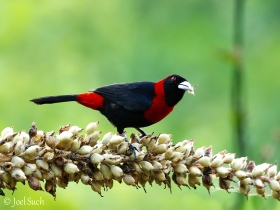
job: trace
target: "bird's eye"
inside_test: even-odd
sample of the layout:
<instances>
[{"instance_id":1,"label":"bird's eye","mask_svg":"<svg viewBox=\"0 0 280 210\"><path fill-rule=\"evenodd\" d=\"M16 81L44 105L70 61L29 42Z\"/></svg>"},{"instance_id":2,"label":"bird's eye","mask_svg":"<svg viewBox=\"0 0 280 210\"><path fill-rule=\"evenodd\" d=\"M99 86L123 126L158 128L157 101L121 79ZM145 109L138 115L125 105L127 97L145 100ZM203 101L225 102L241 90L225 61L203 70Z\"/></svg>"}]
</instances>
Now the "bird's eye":
<instances>
[{"instance_id":1,"label":"bird's eye","mask_svg":"<svg viewBox=\"0 0 280 210\"><path fill-rule=\"evenodd\" d=\"M172 78L171 76L171 81L172 83L176 82L176 77L174 75Z\"/></svg>"}]
</instances>

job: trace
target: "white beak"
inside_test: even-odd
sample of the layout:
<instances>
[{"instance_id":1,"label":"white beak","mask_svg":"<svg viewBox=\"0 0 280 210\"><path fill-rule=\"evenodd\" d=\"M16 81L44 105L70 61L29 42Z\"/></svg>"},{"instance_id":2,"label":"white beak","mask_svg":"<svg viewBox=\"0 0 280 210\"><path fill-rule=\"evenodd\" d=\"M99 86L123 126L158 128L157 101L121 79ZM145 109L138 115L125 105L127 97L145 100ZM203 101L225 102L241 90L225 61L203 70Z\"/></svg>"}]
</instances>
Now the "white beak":
<instances>
[{"instance_id":1,"label":"white beak","mask_svg":"<svg viewBox=\"0 0 280 210\"><path fill-rule=\"evenodd\" d=\"M181 83L178 85L178 88L183 90L187 90L188 92L189 93L194 95L194 86L192 86L189 82L185 81Z\"/></svg>"}]
</instances>

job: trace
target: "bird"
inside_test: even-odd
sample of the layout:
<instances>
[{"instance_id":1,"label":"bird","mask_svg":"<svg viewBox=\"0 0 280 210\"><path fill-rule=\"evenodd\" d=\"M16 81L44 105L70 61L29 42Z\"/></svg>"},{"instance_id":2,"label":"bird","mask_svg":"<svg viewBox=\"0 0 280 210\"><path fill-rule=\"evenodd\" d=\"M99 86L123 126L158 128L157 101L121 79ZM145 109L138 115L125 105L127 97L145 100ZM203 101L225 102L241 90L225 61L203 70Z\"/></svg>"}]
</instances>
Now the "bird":
<instances>
[{"instance_id":1,"label":"bird","mask_svg":"<svg viewBox=\"0 0 280 210\"><path fill-rule=\"evenodd\" d=\"M174 107L182 98L186 91L189 93L194 95L194 90L195 86L193 86L184 78L176 74L172 74L157 82L152 82L146 81L126 83L117 83L97 88L84 93L78 94L62 95L41 97L30 100L32 102L39 105L46 104L50 104L64 102L75 101L82 105L92 109L97 110L103 115L116 127L119 134L124 134L124 128L133 127L143 136L147 135L141 128L149 126L158 122L165 118L172 111Z\"/></svg>"}]
</instances>

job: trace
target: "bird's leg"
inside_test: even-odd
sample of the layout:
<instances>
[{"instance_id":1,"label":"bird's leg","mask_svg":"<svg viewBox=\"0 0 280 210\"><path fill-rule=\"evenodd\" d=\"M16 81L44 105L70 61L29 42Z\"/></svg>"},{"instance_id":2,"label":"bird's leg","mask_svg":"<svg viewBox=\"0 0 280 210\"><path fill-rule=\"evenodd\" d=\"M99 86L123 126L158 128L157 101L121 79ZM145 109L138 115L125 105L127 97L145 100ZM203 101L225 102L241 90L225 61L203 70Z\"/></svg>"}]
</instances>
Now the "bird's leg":
<instances>
[{"instance_id":1,"label":"bird's leg","mask_svg":"<svg viewBox=\"0 0 280 210\"><path fill-rule=\"evenodd\" d=\"M147 136L147 135L143 130L138 127L135 127L135 129L141 133L141 137Z\"/></svg>"},{"instance_id":2,"label":"bird's leg","mask_svg":"<svg viewBox=\"0 0 280 210\"><path fill-rule=\"evenodd\" d=\"M137 148L130 144L129 145L129 146L126 152L127 157L128 156L131 156L133 153L134 157L134 160L138 159L137 158L136 154ZM126 134L127 133L123 132L121 134L122 137L125 137L125 141L128 142L129 142L126 136Z\"/></svg>"}]
</instances>

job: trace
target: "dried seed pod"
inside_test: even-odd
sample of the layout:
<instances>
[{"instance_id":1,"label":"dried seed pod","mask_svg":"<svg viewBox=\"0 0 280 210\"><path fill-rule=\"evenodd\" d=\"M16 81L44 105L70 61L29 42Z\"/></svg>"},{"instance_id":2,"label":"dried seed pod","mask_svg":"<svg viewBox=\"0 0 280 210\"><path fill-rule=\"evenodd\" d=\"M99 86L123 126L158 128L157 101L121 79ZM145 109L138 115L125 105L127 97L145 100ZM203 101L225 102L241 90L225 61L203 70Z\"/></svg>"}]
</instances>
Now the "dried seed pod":
<instances>
[{"instance_id":1,"label":"dried seed pod","mask_svg":"<svg viewBox=\"0 0 280 210\"><path fill-rule=\"evenodd\" d=\"M153 137L149 139L151 140L149 141L147 147L147 151L151 151L156 147L156 143L157 139Z\"/></svg>"},{"instance_id":2,"label":"dried seed pod","mask_svg":"<svg viewBox=\"0 0 280 210\"><path fill-rule=\"evenodd\" d=\"M84 129L77 126L71 126L69 130L69 133L70 131L73 135L77 135Z\"/></svg>"},{"instance_id":3,"label":"dried seed pod","mask_svg":"<svg viewBox=\"0 0 280 210\"><path fill-rule=\"evenodd\" d=\"M51 171L41 171L42 173L42 178L45 180L50 180L55 178L53 177L55 177L53 172Z\"/></svg>"},{"instance_id":4,"label":"dried seed pod","mask_svg":"<svg viewBox=\"0 0 280 210\"><path fill-rule=\"evenodd\" d=\"M96 130L98 126L99 122L97 121L98 122L93 122L89 123L86 127L86 134L89 135L95 131L96 131Z\"/></svg>"},{"instance_id":5,"label":"dried seed pod","mask_svg":"<svg viewBox=\"0 0 280 210\"><path fill-rule=\"evenodd\" d=\"M97 192L101 197L103 197L101 193L101 189L103 185L102 185L98 182L95 181L91 183L91 187L93 191Z\"/></svg>"},{"instance_id":6,"label":"dried seed pod","mask_svg":"<svg viewBox=\"0 0 280 210\"><path fill-rule=\"evenodd\" d=\"M91 163L96 164L98 164L102 162L105 158L101 155L97 153L95 153L91 155L90 159Z\"/></svg>"},{"instance_id":7,"label":"dried seed pod","mask_svg":"<svg viewBox=\"0 0 280 210\"><path fill-rule=\"evenodd\" d=\"M265 198L265 184L261 181L263 180L257 179L254 180L254 181L256 189L256 192L261 196L264 198Z\"/></svg>"},{"instance_id":8,"label":"dried seed pod","mask_svg":"<svg viewBox=\"0 0 280 210\"><path fill-rule=\"evenodd\" d=\"M54 180L46 180L45 187L46 192L50 193L54 198L55 200L56 196L56 184Z\"/></svg>"},{"instance_id":9,"label":"dried seed pod","mask_svg":"<svg viewBox=\"0 0 280 210\"><path fill-rule=\"evenodd\" d=\"M162 144L166 144L172 141L171 140L172 135L170 134L160 134L157 139L157 143L158 145Z\"/></svg>"},{"instance_id":10,"label":"dried seed pod","mask_svg":"<svg viewBox=\"0 0 280 210\"><path fill-rule=\"evenodd\" d=\"M280 193L277 191L271 191L272 195L272 197L278 200L279 202L280 200Z\"/></svg>"},{"instance_id":11,"label":"dried seed pod","mask_svg":"<svg viewBox=\"0 0 280 210\"><path fill-rule=\"evenodd\" d=\"M122 156L118 155L108 154L104 154L102 155L104 159L103 162L110 164L117 165L121 163L123 159Z\"/></svg>"},{"instance_id":12,"label":"dried seed pod","mask_svg":"<svg viewBox=\"0 0 280 210\"><path fill-rule=\"evenodd\" d=\"M255 178L257 178L263 175L264 175L264 174L269 168L270 166L271 168L271 164L267 164L266 163L262 164L255 166L253 170L252 171L252 176Z\"/></svg>"},{"instance_id":13,"label":"dried seed pod","mask_svg":"<svg viewBox=\"0 0 280 210\"><path fill-rule=\"evenodd\" d=\"M223 159L223 163L226 164L230 164L234 159L236 154L234 153L226 153Z\"/></svg>"},{"instance_id":14,"label":"dried seed pod","mask_svg":"<svg viewBox=\"0 0 280 210\"><path fill-rule=\"evenodd\" d=\"M15 165L11 162L3 162L5 163L1 164L3 169L8 172L15 168Z\"/></svg>"},{"instance_id":15,"label":"dried seed pod","mask_svg":"<svg viewBox=\"0 0 280 210\"><path fill-rule=\"evenodd\" d=\"M21 168L26 164L24 160L21 158L17 156L13 156L13 159L12 157L11 161L14 165L16 168Z\"/></svg>"},{"instance_id":16,"label":"dried seed pod","mask_svg":"<svg viewBox=\"0 0 280 210\"><path fill-rule=\"evenodd\" d=\"M154 169L153 168L154 171L159 170L163 170L164 168L161 163L160 163L157 161L152 161L151 163Z\"/></svg>"},{"instance_id":17,"label":"dried seed pod","mask_svg":"<svg viewBox=\"0 0 280 210\"><path fill-rule=\"evenodd\" d=\"M99 139L102 132L100 131L95 131L89 135L85 135L87 136L85 137L83 143L88 144L91 146L95 146L97 142L98 138Z\"/></svg>"},{"instance_id":18,"label":"dried seed pod","mask_svg":"<svg viewBox=\"0 0 280 210\"><path fill-rule=\"evenodd\" d=\"M28 183L31 189L35 190L35 191L39 190L43 190L41 186L40 181L35 177L29 177L28 179Z\"/></svg>"},{"instance_id":19,"label":"dried seed pod","mask_svg":"<svg viewBox=\"0 0 280 210\"><path fill-rule=\"evenodd\" d=\"M269 178L272 178L276 176L277 172L277 165L275 165L271 166L267 171L267 174Z\"/></svg>"},{"instance_id":20,"label":"dried seed pod","mask_svg":"<svg viewBox=\"0 0 280 210\"><path fill-rule=\"evenodd\" d=\"M246 165L248 166L246 167L248 172L251 173L255 166L256 166L254 161L248 161L250 162Z\"/></svg>"},{"instance_id":21,"label":"dried seed pod","mask_svg":"<svg viewBox=\"0 0 280 210\"><path fill-rule=\"evenodd\" d=\"M123 141L125 142L120 143L117 147L117 153L120 154L125 154L127 151L129 147L129 142Z\"/></svg>"},{"instance_id":22,"label":"dried seed pod","mask_svg":"<svg viewBox=\"0 0 280 210\"><path fill-rule=\"evenodd\" d=\"M230 188L231 181L227 179L219 178L219 186L220 188L226 190L229 194L230 192L228 191Z\"/></svg>"},{"instance_id":23,"label":"dried seed pod","mask_svg":"<svg viewBox=\"0 0 280 210\"><path fill-rule=\"evenodd\" d=\"M203 166L205 167L209 167L211 164L211 158L207 156L204 156L200 158L196 161L199 163Z\"/></svg>"},{"instance_id":24,"label":"dried seed pod","mask_svg":"<svg viewBox=\"0 0 280 210\"><path fill-rule=\"evenodd\" d=\"M280 189L280 185L278 181L274 179L270 179L268 183L271 190L274 191L278 191L279 193Z\"/></svg>"},{"instance_id":25,"label":"dried seed pod","mask_svg":"<svg viewBox=\"0 0 280 210\"><path fill-rule=\"evenodd\" d=\"M21 135L21 132L17 132L15 136L14 136L12 141L14 142L15 145L18 141L23 141L23 139ZM0 138L1 140L1 136ZM0 144L1 144L1 143L0 142Z\"/></svg>"},{"instance_id":26,"label":"dried seed pod","mask_svg":"<svg viewBox=\"0 0 280 210\"><path fill-rule=\"evenodd\" d=\"M73 141L73 134L69 131L64 131L58 135L57 138L58 142L56 146L57 150L58 149L68 150L70 148Z\"/></svg>"},{"instance_id":27,"label":"dried seed pod","mask_svg":"<svg viewBox=\"0 0 280 210\"><path fill-rule=\"evenodd\" d=\"M102 171L97 170L93 171L92 175L93 179L93 180L98 181L103 181L104 180L103 173L100 172Z\"/></svg>"},{"instance_id":28,"label":"dried seed pod","mask_svg":"<svg viewBox=\"0 0 280 210\"><path fill-rule=\"evenodd\" d=\"M185 186L189 188L189 184L188 186L186 179L186 174L181 174L173 173L172 178L172 179L179 188L181 189L180 185L181 186Z\"/></svg>"},{"instance_id":29,"label":"dried seed pod","mask_svg":"<svg viewBox=\"0 0 280 210\"><path fill-rule=\"evenodd\" d=\"M214 184L213 184L211 175L203 175L202 178L202 183L204 187L208 190L209 196L210 194L210 190L213 185L214 188Z\"/></svg>"},{"instance_id":30,"label":"dried seed pod","mask_svg":"<svg viewBox=\"0 0 280 210\"><path fill-rule=\"evenodd\" d=\"M185 155L185 157L190 157L188 156L193 155L192 153L194 149L193 143L194 145L194 141L193 139L191 140L186 140L182 141L186 143L185 144L182 149Z\"/></svg>"},{"instance_id":31,"label":"dried seed pod","mask_svg":"<svg viewBox=\"0 0 280 210\"><path fill-rule=\"evenodd\" d=\"M43 180L43 176L40 170L38 169L36 169L32 174L32 176L36 177L38 180Z\"/></svg>"},{"instance_id":32,"label":"dried seed pod","mask_svg":"<svg viewBox=\"0 0 280 210\"><path fill-rule=\"evenodd\" d=\"M241 185L252 185L253 184L253 180L249 177L248 178L242 179L239 181Z\"/></svg>"},{"instance_id":33,"label":"dried seed pod","mask_svg":"<svg viewBox=\"0 0 280 210\"><path fill-rule=\"evenodd\" d=\"M191 175L199 177L202 176L202 172L195 166L193 166L189 167L190 176Z\"/></svg>"},{"instance_id":34,"label":"dried seed pod","mask_svg":"<svg viewBox=\"0 0 280 210\"><path fill-rule=\"evenodd\" d=\"M79 171L78 167L74 164L70 162L66 163L64 167L64 171L69 174L73 174Z\"/></svg>"},{"instance_id":35,"label":"dried seed pod","mask_svg":"<svg viewBox=\"0 0 280 210\"><path fill-rule=\"evenodd\" d=\"M145 192L146 194L145 184L146 186L147 180L142 179L142 177L140 174L139 181L140 186L141 185Z\"/></svg>"},{"instance_id":36,"label":"dried seed pod","mask_svg":"<svg viewBox=\"0 0 280 210\"><path fill-rule=\"evenodd\" d=\"M107 147L102 144L98 144L94 146L92 151L91 154L98 153L96 154L101 154L105 148L105 147Z\"/></svg>"},{"instance_id":37,"label":"dried seed pod","mask_svg":"<svg viewBox=\"0 0 280 210\"><path fill-rule=\"evenodd\" d=\"M0 153L4 154L8 154L8 153L12 152L13 148L14 150L15 143L14 145L13 141L9 142L5 142L4 144L0 145Z\"/></svg>"},{"instance_id":38,"label":"dried seed pod","mask_svg":"<svg viewBox=\"0 0 280 210\"><path fill-rule=\"evenodd\" d=\"M61 126L59 130L59 134L60 134L65 131L69 131L70 127L71 127L70 123L64 126Z\"/></svg>"},{"instance_id":39,"label":"dried seed pod","mask_svg":"<svg viewBox=\"0 0 280 210\"><path fill-rule=\"evenodd\" d=\"M49 165L48 164L45 160L39 159L36 160L36 165L39 170L47 172L49 171Z\"/></svg>"},{"instance_id":40,"label":"dried seed pod","mask_svg":"<svg viewBox=\"0 0 280 210\"><path fill-rule=\"evenodd\" d=\"M170 160L174 157L174 153L175 149L174 147L170 147L170 149L169 147L165 153L165 158L166 160Z\"/></svg>"},{"instance_id":41,"label":"dried seed pod","mask_svg":"<svg viewBox=\"0 0 280 210\"><path fill-rule=\"evenodd\" d=\"M188 182L189 186L195 189L196 189L196 185L200 185L201 183L200 182L200 178L197 176L190 173L188 176Z\"/></svg>"},{"instance_id":42,"label":"dried seed pod","mask_svg":"<svg viewBox=\"0 0 280 210\"><path fill-rule=\"evenodd\" d=\"M179 152L184 153L186 150L185 146L189 143L193 143L188 140L183 140L185 141L179 142L174 146L176 152ZM194 145L190 144L191 147Z\"/></svg>"},{"instance_id":43,"label":"dried seed pod","mask_svg":"<svg viewBox=\"0 0 280 210\"><path fill-rule=\"evenodd\" d=\"M104 183L105 187L106 188L107 188L111 189L113 186L113 180L114 179L110 180Z\"/></svg>"},{"instance_id":44,"label":"dried seed pod","mask_svg":"<svg viewBox=\"0 0 280 210\"><path fill-rule=\"evenodd\" d=\"M32 122L31 126L28 132L28 133L31 139L32 138L35 136L36 136L37 132L37 127L35 122Z\"/></svg>"},{"instance_id":45,"label":"dried seed pod","mask_svg":"<svg viewBox=\"0 0 280 210\"><path fill-rule=\"evenodd\" d=\"M183 160L184 158L184 153L178 152L174 152L173 155L174 155L172 159L172 162L177 163Z\"/></svg>"},{"instance_id":46,"label":"dried seed pod","mask_svg":"<svg viewBox=\"0 0 280 210\"><path fill-rule=\"evenodd\" d=\"M23 140L25 143L29 143L30 139L29 133L28 135L25 131L21 131L20 134L20 138L23 139Z\"/></svg>"},{"instance_id":47,"label":"dried seed pod","mask_svg":"<svg viewBox=\"0 0 280 210\"><path fill-rule=\"evenodd\" d=\"M54 156L55 155L53 151L51 152L47 152L43 155L43 159L48 162L53 160Z\"/></svg>"},{"instance_id":48,"label":"dried seed pod","mask_svg":"<svg viewBox=\"0 0 280 210\"><path fill-rule=\"evenodd\" d=\"M166 144L159 144L161 145L156 145L154 149L153 148L152 153L157 154L162 154L166 152L168 147L168 145Z\"/></svg>"},{"instance_id":49,"label":"dried seed pod","mask_svg":"<svg viewBox=\"0 0 280 210\"><path fill-rule=\"evenodd\" d=\"M12 157L12 154L4 154L0 153L0 161L1 159L0 163L3 162L7 162L11 161Z\"/></svg>"},{"instance_id":50,"label":"dried seed pod","mask_svg":"<svg viewBox=\"0 0 280 210\"><path fill-rule=\"evenodd\" d=\"M74 139L69 150L72 152L77 152L80 148L82 142L78 139L80 138L78 137L75 139Z\"/></svg>"},{"instance_id":51,"label":"dried seed pod","mask_svg":"<svg viewBox=\"0 0 280 210\"><path fill-rule=\"evenodd\" d=\"M4 138L5 138L6 135L10 133L13 133L14 132L13 128L15 127L11 126L13 127L8 127L4 128L1 132L1 137Z\"/></svg>"},{"instance_id":52,"label":"dried seed pod","mask_svg":"<svg viewBox=\"0 0 280 210\"><path fill-rule=\"evenodd\" d=\"M67 180L63 179L64 180L60 179L57 179L57 186L64 189L68 186L68 178Z\"/></svg>"},{"instance_id":53,"label":"dried seed pod","mask_svg":"<svg viewBox=\"0 0 280 210\"><path fill-rule=\"evenodd\" d=\"M157 184L162 185L160 184L166 180L165 174L161 171L154 171L154 177Z\"/></svg>"},{"instance_id":54,"label":"dried seed pod","mask_svg":"<svg viewBox=\"0 0 280 210\"><path fill-rule=\"evenodd\" d=\"M127 174L125 173L123 177L123 181L128 185L136 186L135 179L133 178L134 177L129 174Z\"/></svg>"},{"instance_id":55,"label":"dried seed pod","mask_svg":"<svg viewBox=\"0 0 280 210\"><path fill-rule=\"evenodd\" d=\"M15 191L16 189L17 180L16 179L12 177L10 173L4 173L6 174L2 174L1 178L4 183L5 183L5 187L9 190Z\"/></svg>"},{"instance_id":56,"label":"dried seed pod","mask_svg":"<svg viewBox=\"0 0 280 210\"><path fill-rule=\"evenodd\" d=\"M33 164L28 163L22 167L22 169L25 175L28 176L32 174L36 171L36 166Z\"/></svg>"},{"instance_id":57,"label":"dried seed pod","mask_svg":"<svg viewBox=\"0 0 280 210\"><path fill-rule=\"evenodd\" d=\"M251 188L250 185L246 185L239 183L239 192L244 195L245 195L248 200L248 195Z\"/></svg>"},{"instance_id":58,"label":"dried seed pod","mask_svg":"<svg viewBox=\"0 0 280 210\"><path fill-rule=\"evenodd\" d=\"M131 162L130 165L128 165L126 169L122 168L124 172L125 171L127 173L131 172L132 171L139 173L139 174L143 172L142 171L138 163L134 162ZM125 165L124 163L123 167Z\"/></svg>"},{"instance_id":59,"label":"dried seed pod","mask_svg":"<svg viewBox=\"0 0 280 210\"><path fill-rule=\"evenodd\" d=\"M265 187L261 188L256 187L256 192L261 196L264 198L265 198Z\"/></svg>"},{"instance_id":60,"label":"dried seed pod","mask_svg":"<svg viewBox=\"0 0 280 210\"><path fill-rule=\"evenodd\" d=\"M39 153L43 148L44 147L39 147L38 145L34 145L32 146L31 146L25 150L25 152L19 155L21 157L25 159L26 160L33 160L37 157Z\"/></svg>"},{"instance_id":61,"label":"dried seed pod","mask_svg":"<svg viewBox=\"0 0 280 210\"><path fill-rule=\"evenodd\" d=\"M19 155L23 153L25 150L25 143L23 139L18 141L17 141L14 149L14 153L15 155Z\"/></svg>"},{"instance_id":62,"label":"dried seed pod","mask_svg":"<svg viewBox=\"0 0 280 210\"><path fill-rule=\"evenodd\" d=\"M245 172L241 170L237 170L239 171L235 171L234 174L239 180L240 180L244 179L248 177L248 174Z\"/></svg>"},{"instance_id":63,"label":"dried seed pod","mask_svg":"<svg viewBox=\"0 0 280 210\"><path fill-rule=\"evenodd\" d=\"M141 166L143 170L150 171L154 169L153 165L149 162L147 161L140 161L139 163Z\"/></svg>"},{"instance_id":64,"label":"dried seed pod","mask_svg":"<svg viewBox=\"0 0 280 210\"><path fill-rule=\"evenodd\" d=\"M139 140L139 143L145 146L149 146L148 145L152 137L152 135L147 135L143 137Z\"/></svg>"},{"instance_id":65,"label":"dried seed pod","mask_svg":"<svg viewBox=\"0 0 280 210\"><path fill-rule=\"evenodd\" d=\"M279 171L276 176L275 179L278 181L280 181L280 171Z\"/></svg>"},{"instance_id":66,"label":"dried seed pod","mask_svg":"<svg viewBox=\"0 0 280 210\"><path fill-rule=\"evenodd\" d=\"M29 135L30 137L29 136L30 140L30 145L33 145L41 143L44 139L44 135L45 136L43 131L42 130L38 130L37 132L36 130L36 135L32 137L31 138L30 133Z\"/></svg>"},{"instance_id":67,"label":"dried seed pod","mask_svg":"<svg viewBox=\"0 0 280 210\"><path fill-rule=\"evenodd\" d=\"M201 148L196 149L194 154L193 157L198 159L204 156L204 153L205 147L201 147Z\"/></svg>"},{"instance_id":68,"label":"dried seed pod","mask_svg":"<svg viewBox=\"0 0 280 210\"><path fill-rule=\"evenodd\" d=\"M121 168L117 166L113 165L112 166L111 164L110 169L114 177L123 177L124 174Z\"/></svg>"},{"instance_id":69,"label":"dried seed pod","mask_svg":"<svg viewBox=\"0 0 280 210\"><path fill-rule=\"evenodd\" d=\"M56 145L58 142L58 140L56 136L52 136L54 135L54 131L50 131L52 132L47 132L46 135L45 141L48 146L53 149L54 149Z\"/></svg>"},{"instance_id":70,"label":"dried seed pod","mask_svg":"<svg viewBox=\"0 0 280 210\"><path fill-rule=\"evenodd\" d=\"M113 175L109 167L105 164L101 164L100 169L100 170L102 174L104 179L107 180L111 180L113 177Z\"/></svg>"},{"instance_id":71,"label":"dried seed pod","mask_svg":"<svg viewBox=\"0 0 280 210\"><path fill-rule=\"evenodd\" d=\"M187 173L189 171L186 166L187 165L181 164L176 164L174 167L174 171L177 173L182 173L180 174Z\"/></svg>"},{"instance_id":72,"label":"dried seed pod","mask_svg":"<svg viewBox=\"0 0 280 210\"><path fill-rule=\"evenodd\" d=\"M212 168L216 168L222 166L223 164L223 156L220 154L218 154L214 156L211 161L211 166Z\"/></svg>"},{"instance_id":73,"label":"dried seed pod","mask_svg":"<svg viewBox=\"0 0 280 210\"><path fill-rule=\"evenodd\" d=\"M212 146L207 147L209 148L205 148L204 152L204 156L206 156L210 158L212 158Z\"/></svg>"},{"instance_id":74,"label":"dried seed pod","mask_svg":"<svg viewBox=\"0 0 280 210\"><path fill-rule=\"evenodd\" d=\"M11 170L11 176L16 179L16 180L21 182L27 179L23 171L19 168L15 168Z\"/></svg>"},{"instance_id":75,"label":"dried seed pod","mask_svg":"<svg viewBox=\"0 0 280 210\"><path fill-rule=\"evenodd\" d=\"M93 149L94 148L88 145L83 145L77 152L77 153L82 155L86 155L91 153Z\"/></svg>"},{"instance_id":76,"label":"dried seed pod","mask_svg":"<svg viewBox=\"0 0 280 210\"><path fill-rule=\"evenodd\" d=\"M254 181L256 188L265 188L265 184L261 181L263 180L257 178L257 179L254 180Z\"/></svg>"},{"instance_id":77,"label":"dried seed pod","mask_svg":"<svg viewBox=\"0 0 280 210\"><path fill-rule=\"evenodd\" d=\"M226 178L229 174L230 172L231 174L232 169L231 168L219 167L217 168L216 169L217 174L218 172L219 177L224 178Z\"/></svg>"},{"instance_id":78,"label":"dried seed pod","mask_svg":"<svg viewBox=\"0 0 280 210\"><path fill-rule=\"evenodd\" d=\"M103 145L107 146L109 143L113 135L113 133L111 132L107 132L109 133L106 133L103 137L101 141Z\"/></svg>"},{"instance_id":79,"label":"dried seed pod","mask_svg":"<svg viewBox=\"0 0 280 210\"><path fill-rule=\"evenodd\" d=\"M90 175L83 174L82 172L81 177L81 182L86 185L87 185L91 184L91 180L89 176Z\"/></svg>"},{"instance_id":80,"label":"dried seed pod","mask_svg":"<svg viewBox=\"0 0 280 210\"><path fill-rule=\"evenodd\" d=\"M63 171L61 167L57 166L55 163L51 163L51 164L50 168L52 172L53 172L55 177L61 178L62 176Z\"/></svg>"},{"instance_id":81,"label":"dried seed pod","mask_svg":"<svg viewBox=\"0 0 280 210\"><path fill-rule=\"evenodd\" d=\"M243 157L241 158L237 158L232 161L230 165L233 170L234 171L236 171L240 170L244 168L244 161L246 164L247 157Z\"/></svg>"},{"instance_id":82,"label":"dried seed pod","mask_svg":"<svg viewBox=\"0 0 280 210\"><path fill-rule=\"evenodd\" d=\"M115 134L114 134L110 140L109 144L108 142L108 147L111 148L116 148L117 146L118 145L123 142L124 142L126 138L122 136Z\"/></svg>"}]
</instances>

